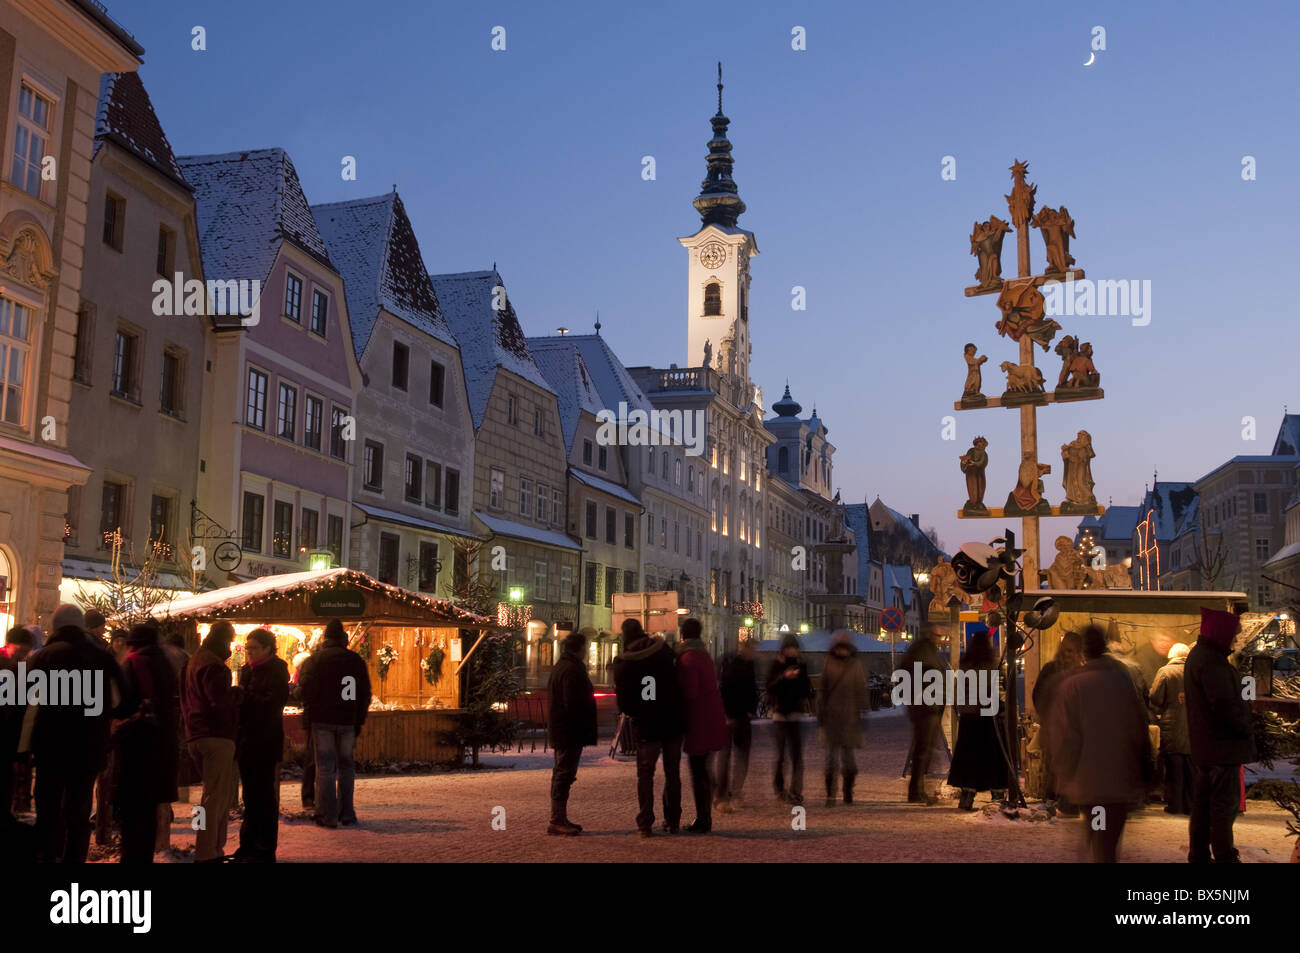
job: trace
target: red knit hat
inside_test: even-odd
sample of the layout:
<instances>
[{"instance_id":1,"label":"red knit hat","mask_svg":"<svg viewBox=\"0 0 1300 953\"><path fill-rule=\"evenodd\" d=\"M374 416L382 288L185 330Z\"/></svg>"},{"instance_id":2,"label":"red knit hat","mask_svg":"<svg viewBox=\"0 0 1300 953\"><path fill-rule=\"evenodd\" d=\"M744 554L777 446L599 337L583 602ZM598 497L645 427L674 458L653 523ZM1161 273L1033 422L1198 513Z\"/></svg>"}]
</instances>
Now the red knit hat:
<instances>
[{"instance_id":1,"label":"red knit hat","mask_svg":"<svg viewBox=\"0 0 1300 953\"><path fill-rule=\"evenodd\" d=\"M1200 636L1223 648L1230 648L1234 638L1240 628L1240 620L1236 614L1224 611L1202 608L1201 613Z\"/></svg>"}]
</instances>

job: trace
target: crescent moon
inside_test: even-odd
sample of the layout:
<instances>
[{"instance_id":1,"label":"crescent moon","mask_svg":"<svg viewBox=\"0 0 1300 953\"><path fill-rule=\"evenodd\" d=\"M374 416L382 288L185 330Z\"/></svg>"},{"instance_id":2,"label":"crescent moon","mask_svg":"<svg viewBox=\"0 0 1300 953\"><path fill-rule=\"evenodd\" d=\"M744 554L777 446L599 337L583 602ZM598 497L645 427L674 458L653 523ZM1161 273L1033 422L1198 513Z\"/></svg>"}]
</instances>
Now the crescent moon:
<instances>
[{"instance_id":1,"label":"crescent moon","mask_svg":"<svg viewBox=\"0 0 1300 953\"><path fill-rule=\"evenodd\" d=\"M1092 65L1095 60L1095 51L1090 53L1090 57L1088 61L1083 65L1086 67Z\"/></svg>"}]
</instances>

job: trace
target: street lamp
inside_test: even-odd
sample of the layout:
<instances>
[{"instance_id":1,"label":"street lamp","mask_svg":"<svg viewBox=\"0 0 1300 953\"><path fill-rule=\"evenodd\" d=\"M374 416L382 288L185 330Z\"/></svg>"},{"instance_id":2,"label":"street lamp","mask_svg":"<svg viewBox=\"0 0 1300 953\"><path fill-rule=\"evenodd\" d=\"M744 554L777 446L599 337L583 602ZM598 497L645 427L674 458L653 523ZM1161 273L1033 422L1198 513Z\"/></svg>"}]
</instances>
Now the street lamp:
<instances>
[{"instance_id":1,"label":"street lamp","mask_svg":"<svg viewBox=\"0 0 1300 953\"><path fill-rule=\"evenodd\" d=\"M524 591L522 587L519 586L509 587L508 594L508 598L511 603L517 605L523 602L524 596Z\"/></svg>"},{"instance_id":2,"label":"street lamp","mask_svg":"<svg viewBox=\"0 0 1300 953\"><path fill-rule=\"evenodd\" d=\"M809 625L806 621L802 623L800 623L799 630L801 634L806 634L809 630Z\"/></svg>"}]
</instances>

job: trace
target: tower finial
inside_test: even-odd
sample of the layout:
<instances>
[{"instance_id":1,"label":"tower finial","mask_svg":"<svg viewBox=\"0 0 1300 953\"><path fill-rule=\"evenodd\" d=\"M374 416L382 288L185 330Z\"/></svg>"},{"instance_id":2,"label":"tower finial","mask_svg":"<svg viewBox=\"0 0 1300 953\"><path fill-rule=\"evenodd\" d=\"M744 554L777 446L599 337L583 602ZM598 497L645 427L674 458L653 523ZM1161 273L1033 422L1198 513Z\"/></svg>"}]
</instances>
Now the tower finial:
<instances>
[{"instance_id":1,"label":"tower finial","mask_svg":"<svg viewBox=\"0 0 1300 953\"><path fill-rule=\"evenodd\" d=\"M594 326L594 329L598 337L602 326L599 317L599 311L597 310L596 314L596 318Z\"/></svg>"},{"instance_id":2,"label":"tower finial","mask_svg":"<svg viewBox=\"0 0 1300 953\"><path fill-rule=\"evenodd\" d=\"M722 92L723 88L722 77L722 70L720 60L717 64L718 78L717 88L718 90L718 115L722 115Z\"/></svg>"},{"instance_id":3,"label":"tower finial","mask_svg":"<svg viewBox=\"0 0 1300 953\"><path fill-rule=\"evenodd\" d=\"M735 227L739 216L745 211L745 204L739 198L737 186L732 178L733 158L731 154L731 142L726 138L730 120L722 113L722 94L721 65L720 60L717 64L718 74L718 111L711 120L713 135L708 144L707 173L699 194L692 203L701 216L703 225L713 224L728 228Z\"/></svg>"}]
</instances>

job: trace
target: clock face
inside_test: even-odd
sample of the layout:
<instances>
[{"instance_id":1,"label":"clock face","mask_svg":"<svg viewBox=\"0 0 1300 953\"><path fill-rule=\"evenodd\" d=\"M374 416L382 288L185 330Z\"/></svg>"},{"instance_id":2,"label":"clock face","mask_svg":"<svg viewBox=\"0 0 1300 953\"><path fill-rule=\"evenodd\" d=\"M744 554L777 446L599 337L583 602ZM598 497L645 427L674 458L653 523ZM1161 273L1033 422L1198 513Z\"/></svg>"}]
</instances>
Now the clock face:
<instances>
[{"instance_id":1,"label":"clock face","mask_svg":"<svg viewBox=\"0 0 1300 953\"><path fill-rule=\"evenodd\" d=\"M711 242L700 248L699 259L702 266L709 269L717 269L725 262L727 253L725 246L717 242Z\"/></svg>"}]
</instances>

